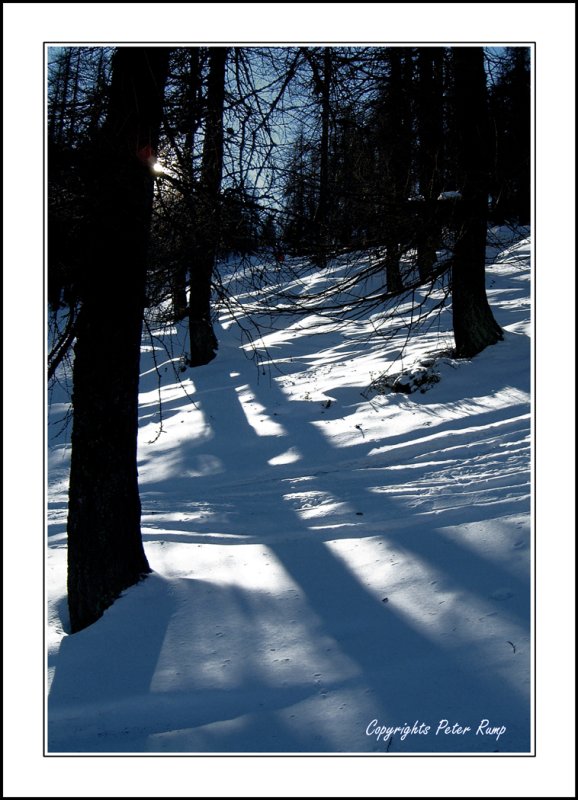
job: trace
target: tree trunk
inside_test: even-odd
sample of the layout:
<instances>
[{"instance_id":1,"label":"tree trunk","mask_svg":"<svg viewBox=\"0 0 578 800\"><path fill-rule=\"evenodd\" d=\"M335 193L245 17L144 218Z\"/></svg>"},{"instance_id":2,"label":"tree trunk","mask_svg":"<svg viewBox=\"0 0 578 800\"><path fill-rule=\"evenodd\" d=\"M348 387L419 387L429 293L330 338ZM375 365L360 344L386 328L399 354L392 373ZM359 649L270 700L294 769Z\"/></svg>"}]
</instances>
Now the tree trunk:
<instances>
[{"instance_id":1,"label":"tree trunk","mask_svg":"<svg viewBox=\"0 0 578 800\"><path fill-rule=\"evenodd\" d=\"M398 293L404 290L400 268L400 259L407 245L403 235L403 217L410 186L411 156L411 124L409 102L411 91L411 57L407 49L392 47L386 49L386 58L389 65L388 91L382 111L382 128L380 135L385 171L383 222L383 239L386 246L385 265L387 292Z\"/></svg>"},{"instance_id":2,"label":"tree trunk","mask_svg":"<svg viewBox=\"0 0 578 800\"><path fill-rule=\"evenodd\" d=\"M317 252L316 263L321 268L325 268L327 261L327 252L329 236L328 223L329 195L329 149L330 115L331 110L330 103L331 75L332 69L331 48L325 47L323 57L323 72L319 88L321 96L321 130L320 153L319 192L318 204L315 217L315 224Z\"/></svg>"},{"instance_id":3,"label":"tree trunk","mask_svg":"<svg viewBox=\"0 0 578 800\"><path fill-rule=\"evenodd\" d=\"M418 167L419 190L424 202L419 208L423 215L417 235L417 262L420 280L427 281L437 257L437 250L440 244L441 232L435 213L437 198L442 190L441 165L443 145L443 83L442 76L443 48L421 47L418 51L418 69L419 73L418 92L418 134L419 138Z\"/></svg>"},{"instance_id":4,"label":"tree trunk","mask_svg":"<svg viewBox=\"0 0 578 800\"><path fill-rule=\"evenodd\" d=\"M120 47L114 57L108 116L94 154L94 179L89 190L93 206L91 240L86 242L87 258L81 286L82 305L78 323L73 378L73 426L68 521L68 599L72 632L79 631L97 620L122 592L150 571L141 540L137 463L138 395L141 330L145 296L146 260L153 191L151 168L157 144L169 51L165 48Z\"/></svg>"},{"instance_id":5,"label":"tree trunk","mask_svg":"<svg viewBox=\"0 0 578 800\"><path fill-rule=\"evenodd\" d=\"M175 321L180 321L184 319L188 316L187 288L187 269L185 264L177 264L171 274L171 289L173 309L173 317Z\"/></svg>"},{"instance_id":6,"label":"tree trunk","mask_svg":"<svg viewBox=\"0 0 578 800\"><path fill-rule=\"evenodd\" d=\"M488 205L488 122L486 80L483 58L483 49L479 47L456 47L454 51L456 119L459 136L458 160L463 174L462 198L459 204L460 230L454 252L452 275L452 295L453 325L457 357L470 358L503 338L502 332L495 320L487 299L485 284L485 257Z\"/></svg>"},{"instance_id":7,"label":"tree trunk","mask_svg":"<svg viewBox=\"0 0 578 800\"><path fill-rule=\"evenodd\" d=\"M195 250L194 264L192 265L189 310L189 326L190 348L189 366L201 366L215 359L218 346L211 319L211 282L218 248L220 231L220 191L222 175L223 153L223 117L227 48L212 47L209 53L209 70L207 94L207 112L201 171L200 193L198 207L196 236L202 242Z\"/></svg>"},{"instance_id":8,"label":"tree trunk","mask_svg":"<svg viewBox=\"0 0 578 800\"><path fill-rule=\"evenodd\" d=\"M105 53L104 48L100 48L94 92L90 98L90 110L88 115L87 128L87 135L89 139L93 139L97 134L106 101Z\"/></svg>"},{"instance_id":9,"label":"tree trunk","mask_svg":"<svg viewBox=\"0 0 578 800\"><path fill-rule=\"evenodd\" d=\"M184 87L184 138L185 178L192 196L195 181L194 166L195 142L196 134L200 125L202 110L202 83L200 49L195 46L187 49L188 78ZM187 279L189 272L188 260L183 259L183 263L176 265L171 275L174 318L178 321L188 318L189 312L187 296ZM191 262L193 259L193 247L191 246ZM195 201L191 200L191 207Z\"/></svg>"},{"instance_id":10,"label":"tree trunk","mask_svg":"<svg viewBox=\"0 0 578 800\"><path fill-rule=\"evenodd\" d=\"M61 83L61 96L60 101L57 141L59 145L64 146L66 141L65 136L65 128L67 112L70 72L72 55L72 48L65 48L63 52L62 74Z\"/></svg>"},{"instance_id":11,"label":"tree trunk","mask_svg":"<svg viewBox=\"0 0 578 800\"><path fill-rule=\"evenodd\" d=\"M71 145L75 144L77 136L78 97L80 76L81 56L81 52L78 48L73 77L72 95L68 112L68 135L67 140Z\"/></svg>"}]
</instances>

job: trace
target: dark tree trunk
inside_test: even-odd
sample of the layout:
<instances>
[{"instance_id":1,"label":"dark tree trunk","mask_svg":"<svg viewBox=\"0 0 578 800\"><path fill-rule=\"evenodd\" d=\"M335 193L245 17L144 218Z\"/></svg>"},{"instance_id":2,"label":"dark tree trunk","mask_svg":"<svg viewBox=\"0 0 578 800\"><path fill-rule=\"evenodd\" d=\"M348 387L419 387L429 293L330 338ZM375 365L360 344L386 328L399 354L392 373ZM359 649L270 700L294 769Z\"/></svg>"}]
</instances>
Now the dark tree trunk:
<instances>
[{"instance_id":1,"label":"dark tree trunk","mask_svg":"<svg viewBox=\"0 0 578 800\"><path fill-rule=\"evenodd\" d=\"M150 571L141 540L137 463L138 395L141 330L145 296L147 242L150 225L153 185L151 168L157 143L169 51L165 48L120 48L114 56L108 116L94 154L94 177L89 189L92 206L90 241L86 242L87 258L81 286L82 306L77 326L73 380L73 421L68 523L68 599L72 632L79 631L97 620L122 592Z\"/></svg>"},{"instance_id":2,"label":"dark tree trunk","mask_svg":"<svg viewBox=\"0 0 578 800\"><path fill-rule=\"evenodd\" d=\"M174 269L171 275L172 289L173 315L176 322L185 319L188 315L188 307L186 287L187 285L187 270L186 265L179 264Z\"/></svg>"},{"instance_id":3,"label":"dark tree trunk","mask_svg":"<svg viewBox=\"0 0 578 800\"><path fill-rule=\"evenodd\" d=\"M525 47L513 47L506 50L501 71L492 89L490 104L495 130L495 148L493 170L492 194L494 203L492 211L493 220L499 224L507 220L525 225L530 223L531 207L531 98L529 49Z\"/></svg>"},{"instance_id":4,"label":"dark tree trunk","mask_svg":"<svg viewBox=\"0 0 578 800\"><path fill-rule=\"evenodd\" d=\"M106 102L106 86L105 63L105 49L100 48L94 92L90 98L90 111L88 116L87 129L88 137L91 141L96 136Z\"/></svg>"},{"instance_id":5,"label":"dark tree trunk","mask_svg":"<svg viewBox=\"0 0 578 800\"><path fill-rule=\"evenodd\" d=\"M69 110L68 111L68 141L70 144L74 144L77 136L78 97L80 74L81 51L78 48L74 70L73 78L72 93Z\"/></svg>"},{"instance_id":6,"label":"dark tree trunk","mask_svg":"<svg viewBox=\"0 0 578 800\"><path fill-rule=\"evenodd\" d=\"M386 254L384 263L386 276L386 282L387 292L393 294L400 293L403 289L400 268L401 249L392 232L388 237L386 245Z\"/></svg>"},{"instance_id":7,"label":"dark tree trunk","mask_svg":"<svg viewBox=\"0 0 578 800\"><path fill-rule=\"evenodd\" d=\"M195 137L201 122L202 112L202 85L200 48L196 47L188 48L188 79L184 87L184 154L186 170L186 179L192 196L195 179L194 169ZM188 263L185 261L177 265L171 275L174 317L177 321L188 317L187 282L187 277L189 273ZM191 246L191 260L194 260L193 248Z\"/></svg>"},{"instance_id":8,"label":"dark tree trunk","mask_svg":"<svg viewBox=\"0 0 578 800\"><path fill-rule=\"evenodd\" d=\"M443 49L422 47L418 51L418 135L419 139L418 160L418 175L420 192L425 202L422 209L423 215L417 236L417 263L421 281L426 281L436 260L441 234L441 230L434 211L436 201L442 189L443 114Z\"/></svg>"},{"instance_id":9,"label":"dark tree trunk","mask_svg":"<svg viewBox=\"0 0 578 800\"><path fill-rule=\"evenodd\" d=\"M516 87L513 92L512 105L513 128L512 133L516 155L511 168L515 170L516 182L516 198L515 209L518 222L522 225L529 225L531 221L531 96L529 52L527 48L521 47L512 49L514 56L514 68L512 76Z\"/></svg>"},{"instance_id":10,"label":"dark tree trunk","mask_svg":"<svg viewBox=\"0 0 578 800\"><path fill-rule=\"evenodd\" d=\"M72 48L65 48L63 55L61 85L61 91L57 139L58 144L65 145L65 129L67 114L68 97L72 52Z\"/></svg>"},{"instance_id":11,"label":"dark tree trunk","mask_svg":"<svg viewBox=\"0 0 578 800\"><path fill-rule=\"evenodd\" d=\"M459 134L459 149L458 158L463 177L462 198L459 204L460 229L454 252L452 275L452 296L453 324L457 357L472 357L503 338L502 332L495 320L487 299L485 284L485 257L488 205L488 120L486 82L483 49L479 47L456 47L454 52L456 121Z\"/></svg>"},{"instance_id":12,"label":"dark tree trunk","mask_svg":"<svg viewBox=\"0 0 578 800\"><path fill-rule=\"evenodd\" d=\"M329 150L330 116L331 109L330 104L331 73L332 69L331 48L325 47L323 57L323 71L319 87L321 98L321 131L320 154L319 193L318 205L315 218L316 242L318 251L317 256L317 264L323 269L326 265L326 259L329 235L328 224L329 194Z\"/></svg>"},{"instance_id":13,"label":"dark tree trunk","mask_svg":"<svg viewBox=\"0 0 578 800\"><path fill-rule=\"evenodd\" d=\"M195 250L194 261L192 266L189 310L190 366L200 366L208 363L216 357L218 342L214 332L211 317L211 283L218 248L220 231L220 193L223 158L223 117L227 48L214 47L209 50L209 71L207 91L207 112L201 171L200 191L197 213L197 239L201 242Z\"/></svg>"},{"instance_id":14,"label":"dark tree trunk","mask_svg":"<svg viewBox=\"0 0 578 800\"><path fill-rule=\"evenodd\" d=\"M402 235L404 210L410 189L411 157L411 126L409 100L411 93L412 64L410 54L406 49L393 47L385 49L390 72L389 77L388 91L382 116L381 147L384 151L385 173L385 203L383 225L384 240L386 247L385 267L387 292L398 293L404 289L400 269L400 258L407 243Z\"/></svg>"},{"instance_id":15,"label":"dark tree trunk","mask_svg":"<svg viewBox=\"0 0 578 800\"><path fill-rule=\"evenodd\" d=\"M186 121L184 151L191 167L190 176L193 180L193 162L196 134L200 126L202 111L202 85L201 52L197 46L188 49L188 81L186 85L185 107Z\"/></svg>"}]
</instances>

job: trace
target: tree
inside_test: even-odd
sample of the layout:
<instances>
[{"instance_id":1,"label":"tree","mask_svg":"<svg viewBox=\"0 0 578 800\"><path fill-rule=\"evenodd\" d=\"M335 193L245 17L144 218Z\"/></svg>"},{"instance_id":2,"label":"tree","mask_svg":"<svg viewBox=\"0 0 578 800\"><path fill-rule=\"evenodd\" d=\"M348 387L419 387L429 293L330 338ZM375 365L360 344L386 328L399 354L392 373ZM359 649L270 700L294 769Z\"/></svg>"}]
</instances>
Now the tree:
<instances>
[{"instance_id":1,"label":"tree","mask_svg":"<svg viewBox=\"0 0 578 800\"><path fill-rule=\"evenodd\" d=\"M441 73L447 53L437 48L415 54L406 49L388 48L375 54L373 68L368 60L363 71L374 79L374 91L365 91L365 126L369 147L363 145L362 128L351 115L338 121L338 134L334 138L340 149L335 177L345 176L351 187L358 188L352 176L359 172L359 162L371 161L373 174L366 177L369 190L366 201L359 204L359 223L371 232L367 242L380 248L381 253L359 270L348 272L345 278L311 296L293 296L297 313L325 312L337 316L350 314L355 304L384 308L384 320L392 319L401 303L413 303L412 332L434 316L452 295L456 356L471 357L503 337L489 306L485 288L485 249L488 217L489 141L487 93L483 48L456 48L445 75ZM364 283L381 270L385 272L382 288L364 296ZM414 168L426 201L408 202L415 189ZM437 202L441 188L461 190L448 202ZM355 152L358 162L355 169L343 162ZM360 146L351 147L346 140L354 134ZM437 261L438 243L448 252ZM439 302L429 303L427 299L440 290ZM337 193L346 193L345 186L335 182ZM414 80L414 54L420 80ZM359 108L359 120L364 120L363 108ZM447 283L451 271L451 293ZM340 292L346 299L336 299ZM444 242L440 242L442 225Z\"/></svg>"},{"instance_id":2,"label":"tree","mask_svg":"<svg viewBox=\"0 0 578 800\"><path fill-rule=\"evenodd\" d=\"M92 182L88 193L91 205L90 228L84 239L85 262L79 285L81 308L77 324L73 380L73 424L68 519L68 599L72 633L80 630L97 620L122 592L150 571L140 535L140 506L137 471L138 392L141 331L145 298L147 247L153 191L151 167L155 157L162 110L162 94L168 68L168 49L149 47L119 47L114 54L107 118L92 147ZM114 342L113 354L105 345Z\"/></svg>"},{"instance_id":3,"label":"tree","mask_svg":"<svg viewBox=\"0 0 578 800\"><path fill-rule=\"evenodd\" d=\"M331 87L333 66L332 61L332 51L330 47L323 48L322 69L317 63L314 57L310 55L310 61L313 72L315 91L320 95L321 117L319 184L318 202L314 220L318 253L317 257L318 265L323 268L326 264L326 252L329 240L328 220L329 212L329 158L330 136L331 98Z\"/></svg>"},{"instance_id":4,"label":"tree","mask_svg":"<svg viewBox=\"0 0 578 800\"><path fill-rule=\"evenodd\" d=\"M310 252L316 237L316 230L313 222L317 203L317 181L315 171L315 156L312 145L308 142L302 128L291 148L291 156L286 172L286 178L284 190L284 199L285 203L284 214L285 218L283 238L290 250L296 253Z\"/></svg>"},{"instance_id":5,"label":"tree","mask_svg":"<svg viewBox=\"0 0 578 800\"><path fill-rule=\"evenodd\" d=\"M443 49L436 47L420 47L417 54L418 76L417 90L418 178L423 215L417 237L417 263L421 278L425 281L436 259L436 254L441 236L439 225L436 219L436 210L439 195L443 188L442 168L443 148Z\"/></svg>"},{"instance_id":6,"label":"tree","mask_svg":"<svg viewBox=\"0 0 578 800\"><path fill-rule=\"evenodd\" d=\"M53 311L67 305L74 314L77 276L82 270L81 243L85 218L87 214L85 188L89 181L86 172L88 151L103 117L103 109L107 99L107 69L110 58L110 48L67 47L63 48L50 48L50 58L48 66L48 157L50 168L48 175L48 295Z\"/></svg>"},{"instance_id":7,"label":"tree","mask_svg":"<svg viewBox=\"0 0 578 800\"><path fill-rule=\"evenodd\" d=\"M168 273L175 319L180 320L188 316L187 279L195 247L194 218L197 188L199 184L200 164L198 137L203 121L205 98L203 94L203 74L207 59L208 48L191 47L174 50L171 57L171 80L167 85L163 126L169 158L178 173L177 184L169 184L169 197L162 197L162 201L157 204L161 209L161 216L166 217L160 227L173 228L163 242L164 257L163 273ZM153 223L154 236L158 231L156 216ZM164 193L159 185L159 196Z\"/></svg>"},{"instance_id":8,"label":"tree","mask_svg":"<svg viewBox=\"0 0 578 800\"><path fill-rule=\"evenodd\" d=\"M531 200L531 163L530 76L529 47L512 47L506 49L506 55L493 59L498 61L498 75L490 91L490 112L494 130L495 149L491 173L492 215L496 222L517 222L522 225L530 224Z\"/></svg>"},{"instance_id":9,"label":"tree","mask_svg":"<svg viewBox=\"0 0 578 800\"><path fill-rule=\"evenodd\" d=\"M485 284L485 253L487 230L489 174L488 154L489 134L486 80L483 49L479 47L456 47L453 52L455 90L455 111L459 141L458 160L462 173L461 200L459 206L460 229L454 250L452 272L452 297L453 325L457 357L470 358L504 337L495 320L487 299Z\"/></svg>"},{"instance_id":10,"label":"tree","mask_svg":"<svg viewBox=\"0 0 578 800\"><path fill-rule=\"evenodd\" d=\"M194 262L191 268L191 283L189 307L190 366L205 365L215 358L218 345L211 321L211 282L220 237L220 196L223 162L223 115L225 91L225 71L228 48L212 47L209 53L209 69L206 104L206 121L196 222L200 240L195 249Z\"/></svg>"},{"instance_id":11,"label":"tree","mask_svg":"<svg viewBox=\"0 0 578 800\"><path fill-rule=\"evenodd\" d=\"M408 237L405 211L407 198L411 191L411 154L412 134L411 115L409 99L412 86L412 67L411 56L406 48L387 48L385 52L389 68L389 79L388 90L378 110L378 157L381 162L383 186L381 191L384 198L383 219L383 236L386 246L385 267L388 290L394 292L403 291L403 286L400 271L400 258Z\"/></svg>"}]
</instances>

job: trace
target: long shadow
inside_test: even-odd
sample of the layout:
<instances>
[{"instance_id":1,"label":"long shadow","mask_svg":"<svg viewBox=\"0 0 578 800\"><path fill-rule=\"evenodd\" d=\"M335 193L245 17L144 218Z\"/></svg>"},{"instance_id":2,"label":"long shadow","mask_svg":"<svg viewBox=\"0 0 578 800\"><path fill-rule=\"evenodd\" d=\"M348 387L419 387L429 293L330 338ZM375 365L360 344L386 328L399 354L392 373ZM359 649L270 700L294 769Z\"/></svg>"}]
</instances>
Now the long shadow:
<instances>
[{"instance_id":1,"label":"long shadow","mask_svg":"<svg viewBox=\"0 0 578 800\"><path fill-rule=\"evenodd\" d=\"M115 604L113 615L75 636L64 639L55 661L56 672L48 703L48 752L206 752L223 747L223 740L231 739L231 751L250 751L256 741L264 751L303 750L305 740L313 748L314 734L300 738L281 725L276 715L279 709L308 701L315 691L314 681L273 685L263 664L268 654L262 635L267 626L286 622L287 613L272 621L268 616L272 610L264 598L247 597L235 588L189 579L167 582L154 574ZM330 742L320 741L321 749L330 749ZM254 653L258 652L263 661L260 665Z\"/></svg>"},{"instance_id":2,"label":"long shadow","mask_svg":"<svg viewBox=\"0 0 578 800\"><path fill-rule=\"evenodd\" d=\"M71 730L66 717L74 717L74 708L80 700L81 717L89 707L96 708L120 702L123 698L147 694L156 667L169 620L175 609L174 599L166 582L156 575L152 575L128 592L110 608L99 622L80 632L63 638L57 654L51 657L55 675L48 696L48 752L55 752L63 749L76 750L73 722ZM116 619L121 619L127 615L138 627L113 624ZM62 748L62 740L66 741L66 747Z\"/></svg>"},{"instance_id":3,"label":"long shadow","mask_svg":"<svg viewBox=\"0 0 578 800\"><path fill-rule=\"evenodd\" d=\"M266 543L298 586L304 591L309 608L319 617L324 631L359 668L373 696L376 716L381 713L390 719L425 718L447 718L452 712L463 718L499 717L505 708L510 710L513 727L529 718L528 700L514 697L513 689L496 676L487 676L480 668L473 677L466 666L470 660L465 655L473 646L467 641L451 650L425 636L391 605L383 605L361 585L354 575L289 507L280 490L273 527L281 535L267 537ZM308 436L298 435L303 458L300 466L306 472L309 459L329 463L337 454L313 425L308 427ZM457 573L448 576L449 582L459 586L463 583L457 571L465 567L469 572L478 557L448 541L445 548ZM432 561L437 571L448 573L447 561L434 547L424 546L418 537L414 544L407 542L407 549L425 560ZM492 563L480 561L480 567L488 583L516 582L513 576ZM508 749L527 751L529 744L528 728L524 721L518 730L512 731ZM334 493L334 484L321 474L315 476L315 487ZM238 399L232 385L226 413L238 413ZM450 738L436 742L436 749L465 749ZM260 402L265 408L275 404L273 388L271 393L260 392ZM246 435L252 437L257 435L251 426L239 422L239 442ZM430 678L436 688L432 693L431 681L424 681L421 664L425 660L434 673ZM294 541L283 541L286 530L298 530L302 534ZM464 590L482 592L485 585L481 579L472 586L465 586ZM267 457L267 437L260 437L263 441L258 448L262 456ZM291 438L291 423L287 417L283 421ZM421 752L431 746L430 742L416 746ZM196 383L202 395L202 376ZM214 420L217 437L219 420ZM417 751L413 741L408 749ZM476 741L476 747L483 751L483 746ZM269 441L270 454L275 446ZM388 535L385 518L385 540Z\"/></svg>"},{"instance_id":4,"label":"long shadow","mask_svg":"<svg viewBox=\"0 0 578 800\"><path fill-rule=\"evenodd\" d=\"M486 599L499 587L508 586L518 601L509 604L509 612L525 627L529 627L529 580L522 580L494 561L490 561L467 547L458 545L456 541L444 536L435 535L439 529L465 523L475 523L495 518L497 512L511 510L512 498L502 503L490 503L485 507L476 506L467 501L467 496L479 490L474 479L474 487L465 486L466 504L455 507L436 509L428 513L417 513L415 525L395 524L401 513L405 516L408 512L407 508L400 511L399 502L386 494L380 504L382 533L386 540L430 565L438 572L446 574L453 590L477 594ZM305 436L301 430L298 437L303 456L302 469L312 458L328 464L338 459L342 469L343 465L341 457L314 425L309 425ZM367 494L367 475L363 467L352 470L349 481L341 497L360 508L375 506L375 497ZM397 448L388 455L388 462L400 467L406 459L415 462L417 455L428 455L428 446L436 442L437 437L422 439L420 445L416 443ZM368 519L343 534L343 538L364 536L364 528L370 535L375 534L374 519L370 511ZM335 484L326 473L316 475L316 487L328 493L335 492ZM528 498L525 492L519 499L521 506L520 511L530 511ZM488 416L494 422L507 416L504 412L498 415L493 413ZM462 422L462 428L472 428L472 421L470 417ZM455 424L448 427L456 437L461 433ZM367 467L377 471L383 462L377 467L372 458ZM287 417L286 426L291 430L292 421ZM476 422L487 416L475 414ZM452 486L452 497L460 496ZM486 479L481 477L480 484L485 485ZM448 484L453 479L448 474ZM262 393L260 401L265 404ZM448 574L450 566L453 574Z\"/></svg>"},{"instance_id":5,"label":"long shadow","mask_svg":"<svg viewBox=\"0 0 578 800\"><path fill-rule=\"evenodd\" d=\"M327 472L327 453L315 446L308 448L305 462L270 467L267 460L278 454L267 437L258 436L248 423L238 401L227 406L228 421L240 432L236 437L238 460L233 464L224 465L230 450L230 441L224 436L218 436L207 444L186 440L173 448L173 470L163 479L154 480L154 484L170 483L171 489L178 495L194 485L194 495L202 495L205 489L214 490L216 478L212 472L195 474L193 484L190 477L181 478L181 465L196 451L202 453L208 448L217 460L222 462L223 487L231 488L231 474L242 473L245 483L254 479L255 470L265 473L268 481L297 478L305 473L316 476L322 468ZM488 425L496 425L496 433L503 434L504 429L513 427L512 436L526 427L524 422L512 417L512 409L489 409L468 415L466 425L463 419L438 422L417 435L397 434L375 438L360 432L358 444L349 443L344 451L347 457L339 459L338 471L349 465L353 470L362 460L364 469L379 469L391 464L401 468L406 460L415 470L415 461L425 454L430 460L438 447L444 451L444 436L451 437L450 448L459 448L463 439L465 449L470 441L485 441L493 435L487 429ZM310 413L310 422L339 418L339 411L323 412L317 411L321 404L306 403L314 408ZM277 410L267 412L285 427L292 427L291 412L283 413ZM306 440L325 443L323 438L316 435L315 425L309 425ZM196 377L197 391L195 395L199 404L203 389L203 379ZM220 394L232 391L236 399L235 387L221 382ZM286 402L280 394L272 404L273 409L281 409ZM243 459L250 459L251 473L238 468ZM218 430L219 422L211 418L213 430ZM295 437L288 434L285 445L289 446ZM142 494L146 502L148 487L144 485ZM487 450L491 451L492 446L488 443ZM476 426L480 431L471 432Z\"/></svg>"},{"instance_id":6,"label":"long shadow","mask_svg":"<svg viewBox=\"0 0 578 800\"><path fill-rule=\"evenodd\" d=\"M218 536L209 540L219 544L257 543L274 555L300 596L296 599L287 592L241 591L216 584L184 579L176 596L174 581L166 582L156 575L129 591L107 614L115 615L63 642L55 661L55 676L49 698L49 751L56 752L368 752L386 750L365 732L372 719L395 726L420 720L436 726L441 719L474 726L484 718L509 729L500 744L490 737L429 736L394 740L389 752L527 752L529 748L529 701L522 687L515 687L498 675L488 675L484 660L484 644L468 633L447 641L425 630L401 608L368 590L326 542L344 538L376 537L376 519L356 519L356 509L376 502L363 480L337 481L318 467L335 462L340 472L345 467L342 455L308 419L299 423L288 414L279 419L285 430L282 447L298 441L301 460L293 465L270 466L280 449L280 437L257 435L240 404L238 388L254 382L242 374L251 365L240 363L234 377L219 376L221 417L213 414L211 449L221 459L221 474L180 479L178 487L170 475L171 495L243 504L238 517L244 525L236 539ZM394 497L383 501L381 540L431 566L452 589L485 599L489 587L506 584L516 590L518 621L525 626L528 618L527 586L508 571L437 533L437 528L464 520L462 509L441 513L429 531L387 525L408 512ZM341 501L346 509L334 517L353 523L344 532L317 530L290 505L288 496L305 474L309 478L304 487ZM159 540L202 543L198 520L169 523L182 537L160 531ZM199 368L194 375L196 397L210 416L210 394L216 390L213 372ZM286 402L276 383L254 390L270 418ZM347 462L360 471L372 445L365 441L347 448ZM247 488L254 474L268 476L266 508L262 508L263 483ZM185 460L186 441L174 460L176 468ZM238 449L233 456L229 438L232 424ZM120 623L119 614L129 623L143 622L137 630ZM227 481L245 478L237 493ZM286 650L290 655L273 659L271 651ZM414 458L417 451L409 449L402 458ZM194 549L189 560L194 575ZM301 624L292 640L292 626ZM454 420L448 429L460 429ZM231 531L231 518L223 526ZM388 580L384 563L384 588Z\"/></svg>"}]
</instances>

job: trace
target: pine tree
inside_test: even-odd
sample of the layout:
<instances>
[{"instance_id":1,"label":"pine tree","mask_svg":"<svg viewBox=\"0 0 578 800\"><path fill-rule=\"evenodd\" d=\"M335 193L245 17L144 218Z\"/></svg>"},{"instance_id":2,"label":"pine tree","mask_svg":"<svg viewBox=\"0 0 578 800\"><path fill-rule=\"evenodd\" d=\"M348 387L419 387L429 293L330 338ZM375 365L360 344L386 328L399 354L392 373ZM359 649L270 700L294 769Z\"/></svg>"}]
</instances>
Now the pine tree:
<instances>
[{"instance_id":1,"label":"pine tree","mask_svg":"<svg viewBox=\"0 0 578 800\"><path fill-rule=\"evenodd\" d=\"M460 228L454 251L452 273L452 296L453 324L457 357L472 357L504 337L495 320L487 299L485 284L485 254L487 230L489 170L488 158L489 128L486 82L483 48L478 47L456 47L453 52L455 87L455 109L457 126L460 136L457 156L462 172L462 198L459 203Z\"/></svg>"},{"instance_id":2,"label":"pine tree","mask_svg":"<svg viewBox=\"0 0 578 800\"><path fill-rule=\"evenodd\" d=\"M223 161L223 116L225 89L225 71L228 48L212 47L209 54L209 71L206 104L206 119L198 203L196 217L198 243L194 253L194 261L191 267L191 283L189 307L190 366L200 366L208 363L215 358L218 346L211 319L211 282L219 243L221 215L220 208L220 195Z\"/></svg>"},{"instance_id":3,"label":"pine tree","mask_svg":"<svg viewBox=\"0 0 578 800\"><path fill-rule=\"evenodd\" d=\"M417 61L418 69L417 98L417 130L418 140L417 151L419 194L421 198L419 208L422 212L421 224L417 233L417 263L421 280L426 280L436 259L436 252L439 246L441 233L436 213L438 205L438 198L443 186L443 49L435 47L420 47L418 51Z\"/></svg>"},{"instance_id":4,"label":"pine tree","mask_svg":"<svg viewBox=\"0 0 578 800\"><path fill-rule=\"evenodd\" d=\"M138 393L141 332L145 295L147 246L151 214L153 181L151 172L160 126L163 88L168 67L168 49L145 47L121 47L115 52L107 118L93 151L90 229L84 241L86 261L80 286L82 306L77 326L73 380L73 424L68 519L68 600L72 633L80 630L97 620L121 593L150 571L140 535L140 505L137 471ZM112 353L105 343L115 344Z\"/></svg>"},{"instance_id":5,"label":"pine tree","mask_svg":"<svg viewBox=\"0 0 578 800\"><path fill-rule=\"evenodd\" d=\"M506 221L526 225L530 223L531 200L530 196L531 184L530 65L529 58L530 52L528 47L510 47L502 58L498 78L490 93L490 111L495 133L494 137L495 147L493 168L491 174L491 192L493 199L492 216L500 224Z\"/></svg>"}]
</instances>

